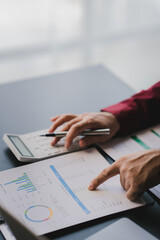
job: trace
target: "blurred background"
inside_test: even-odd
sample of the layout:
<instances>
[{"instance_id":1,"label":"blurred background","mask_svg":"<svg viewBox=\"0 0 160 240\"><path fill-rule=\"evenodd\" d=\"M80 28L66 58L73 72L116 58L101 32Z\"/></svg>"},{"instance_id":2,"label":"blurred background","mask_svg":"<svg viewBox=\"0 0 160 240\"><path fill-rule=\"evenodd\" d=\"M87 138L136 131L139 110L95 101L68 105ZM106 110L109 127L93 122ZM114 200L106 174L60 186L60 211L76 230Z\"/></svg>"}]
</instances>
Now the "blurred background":
<instances>
[{"instance_id":1,"label":"blurred background","mask_svg":"<svg viewBox=\"0 0 160 240\"><path fill-rule=\"evenodd\" d=\"M69 70L96 64L103 64L123 80L137 91L148 87L160 79L160 0L0 0L0 84L17 80L21 80L57 72Z\"/></svg>"}]
</instances>

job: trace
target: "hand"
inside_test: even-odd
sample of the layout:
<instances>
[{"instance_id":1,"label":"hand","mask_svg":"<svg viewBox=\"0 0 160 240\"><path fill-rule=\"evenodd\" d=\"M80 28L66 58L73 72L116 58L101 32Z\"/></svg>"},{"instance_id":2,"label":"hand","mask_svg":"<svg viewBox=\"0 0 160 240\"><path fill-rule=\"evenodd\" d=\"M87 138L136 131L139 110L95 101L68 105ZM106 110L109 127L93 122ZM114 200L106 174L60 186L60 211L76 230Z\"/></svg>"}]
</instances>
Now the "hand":
<instances>
[{"instance_id":1,"label":"hand","mask_svg":"<svg viewBox=\"0 0 160 240\"><path fill-rule=\"evenodd\" d=\"M51 120L53 123L50 129L49 128L49 132L54 132L57 128L63 124L65 124L64 125L61 130L62 131L68 131L67 136L66 134L65 147L69 148L72 143L73 140L78 134L86 129L97 129L110 128L110 133L109 135L97 136L87 136L83 138L79 141L79 146L81 147L85 147L91 144L100 142L104 142L108 140L116 134L119 129L119 124L113 114L106 112L101 112L97 113L86 113L77 115L69 114L60 115L55 117L51 118ZM50 145L54 146L60 139L61 138L54 138Z\"/></svg>"},{"instance_id":2,"label":"hand","mask_svg":"<svg viewBox=\"0 0 160 240\"><path fill-rule=\"evenodd\" d=\"M145 151L132 154L123 157L118 160L107 168L102 171L96 178L92 180L88 188L89 190L93 190L97 188L100 184L112 177L118 174L120 174L120 181L123 188L127 191L126 196L131 200L135 200L149 188L153 187L160 183L160 150L157 150L153 149L151 150L145 150Z\"/></svg>"}]
</instances>

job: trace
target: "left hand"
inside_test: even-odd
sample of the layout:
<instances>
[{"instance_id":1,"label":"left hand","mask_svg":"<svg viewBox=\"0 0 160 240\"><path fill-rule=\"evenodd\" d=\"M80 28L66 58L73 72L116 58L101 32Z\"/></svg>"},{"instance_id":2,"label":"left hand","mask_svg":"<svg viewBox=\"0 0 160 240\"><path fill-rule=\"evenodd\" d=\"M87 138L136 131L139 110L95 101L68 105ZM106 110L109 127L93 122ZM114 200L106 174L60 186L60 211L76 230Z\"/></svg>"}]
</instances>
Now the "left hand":
<instances>
[{"instance_id":1,"label":"left hand","mask_svg":"<svg viewBox=\"0 0 160 240\"><path fill-rule=\"evenodd\" d=\"M160 150L158 149L150 149L152 150L147 150L127 155L121 158L111 165L103 170L96 178L92 180L88 188L90 190L94 190L102 183L112 177L118 174L120 174L120 180L122 187L127 191L126 195L128 199L132 200L136 200L141 195L148 189L155 186L160 183Z\"/></svg>"}]
</instances>

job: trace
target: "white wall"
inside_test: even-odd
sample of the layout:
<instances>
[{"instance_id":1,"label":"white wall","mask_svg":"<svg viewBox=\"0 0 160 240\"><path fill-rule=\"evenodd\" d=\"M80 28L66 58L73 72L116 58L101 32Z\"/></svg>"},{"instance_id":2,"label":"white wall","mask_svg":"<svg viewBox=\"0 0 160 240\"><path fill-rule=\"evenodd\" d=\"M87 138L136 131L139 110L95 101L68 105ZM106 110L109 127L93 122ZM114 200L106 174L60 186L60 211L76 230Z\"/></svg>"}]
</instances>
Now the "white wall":
<instances>
[{"instance_id":1,"label":"white wall","mask_svg":"<svg viewBox=\"0 0 160 240\"><path fill-rule=\"evenodd\" d=\"M0 0L0 83L4 83L17 80L20 80L32 77L94 64L101 63L105 65L136 90L148 87L155 82L160 79L160 0Z\"/></svg>"}]
</instances>

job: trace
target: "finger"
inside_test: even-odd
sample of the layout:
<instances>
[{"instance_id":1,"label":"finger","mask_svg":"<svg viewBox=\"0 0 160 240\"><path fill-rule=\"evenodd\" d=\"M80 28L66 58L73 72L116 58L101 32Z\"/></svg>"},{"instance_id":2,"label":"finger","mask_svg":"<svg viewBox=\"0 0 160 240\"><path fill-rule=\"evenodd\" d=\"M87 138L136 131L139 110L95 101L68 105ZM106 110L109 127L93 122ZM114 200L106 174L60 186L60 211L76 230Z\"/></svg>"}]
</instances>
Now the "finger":
<instances>
[{"instance_id":1,"label":"finger","mask_svg":"<svg viewBox=\"0 0 160 240\"><path fill-rule=\"evenodd\" d=\"M75 124L81 121L81 118L79 117L77 117L73 119L64 124L61 130L62 131L67 131Z\"/></svg>"},{"instance_id":2,"label":"finger","mask_svg":"<svg viewBox=\"0 0 160 240\"><path fill-rule=\"evenodd\" d=\"M86 137L85 137L79 141L79 146L81 147L85 147L95 143L101 143L106 141L110 139L110 136L88 136Z\"/></svg>"},{"instance_id":3,"label":"finger","mask_svg":"<svg viewBox=\"0 0 160 240\"><path fill-rule=\"evenodd\" d=\"M63 124L65 125L61 128L60 132L64 131L68 131L71 125L72 127L72 124L76 123L81 120L78 118L76 118L70 121L68 122L70 123ZM51 143L51 146L55 146L61 139L60 137L54 137Z\"/></svg>"},{"instance_id":4,"label":"finger","mask_svg":"<svg viewBox=\"0 0 160 240\"><path fill-rule=\"evenodd\" d=\"M139 198L144 192L143 190L136 190L132 185L128 190L126 196L129 200L133 201Z\"/></svg>"},{"instance_id":5,"label":"finger","mask_svg":"<svg viewBox=\"0 0 160 240\"><path fill-rule=\"evenodd\" d=\"M58 119L61 115L57 115L57 116L52 117L51 116L50 121L54 121Z\"/></svg>"},{"instance_id":6,"label":"finger","mask_svg":"<svg viewBox=\"0 0 160 240\"><path fill-rule=\"evenodd\" d=\"M95 189L101 184L105 181L114 176L118 174L119 172L119 168L117 164L115 163L117 162L114 163L108 167L103 170L95 179L93 179L89 185L88 189L90 190L94 190Z\"/></svg>"},{"instance_id":7,"label":"finger","mask_svg":"<svg viewBox=\"0 0 160 240\"><path fill-rule=\"evenodd\" d=\"M71 127L68 132L66 136L66 142L65 147L68 148L69 148L72 143L73 139L80 133L86 129L89 128L88 122L84 121L86 120L82 120L78 122L71 126Z\"/></svg>"},{"instance_id":8,"label":"finger","mask_svg":"<svg viewBox=\"0 0 160 240\"><path fill-rule=\"evenodd\" d=\"M72 125L68 132L66 136L66 145L64 145L68 148L72 143L74 137L75 138L78 134L87 129L95 129L96 126L94 121L89 121L88 119L88 122L85 118L84 121L81 117L80 119L81 120L76 123L77 124Z\"/></svg>"},{"instance_id":9,"label":"finger","mask_svg":"<svg viewBox=\"0 0 160 240\"><path fill-rule=\"evenodd\" d=\"M76 117L76 115L70 115L72 114L68 115L63 115L58 118L57 119L52 125L49 130L49 132L53 132L54 131L60 126L66 122L71 120L72 119Z\"/></svg>"},{"instance_id":10,"label":"finger","mask_svg":"<svg viewBox=\"0 0 160 240\"><path fill-rule=\"evenodd\" d=\"M128 191L130 187L130 183L126 180L124 184L124 188L127 192Z\"/></svg>"},{"instance_id":11,"label":"finger","mask_svg":"<svg viewBox=\"0 0 160 240\"><path fill-rule=\"evenodd\" d=\"M62 139L59 137L60 138L54 137L51 142L51 146L54 146Z\"/></svg>"},{"instance_id":12,"label":"finger","mask_svg":"<svg viewBox=\"0 0 160 240\"><path fill-rule=\"evenodd\" d=\"M125 190L125 180L124 176L120 173L120 181L121 185Z\"/></svg>"}]
</instances>

